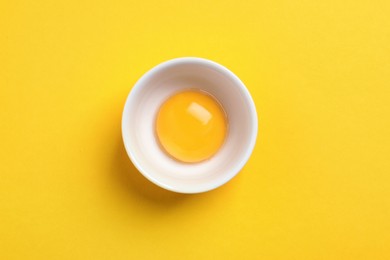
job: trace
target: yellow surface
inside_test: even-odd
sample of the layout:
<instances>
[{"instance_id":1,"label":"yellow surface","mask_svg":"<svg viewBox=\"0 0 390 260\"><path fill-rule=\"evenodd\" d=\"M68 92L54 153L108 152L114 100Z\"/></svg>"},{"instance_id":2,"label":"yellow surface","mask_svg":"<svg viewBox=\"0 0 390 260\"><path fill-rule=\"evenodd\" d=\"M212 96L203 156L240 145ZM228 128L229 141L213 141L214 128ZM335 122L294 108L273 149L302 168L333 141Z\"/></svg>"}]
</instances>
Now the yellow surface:
<instances>
[{"instance_id":1,"label":"yellow surface","mask_svg":"<svg viewBox=\"0 0 390 260\"><path fill-rule=\"evenodd\" d=\"M210 95L200 91L194 90L188 90L176 94L168 98L159 110L156 121L156 133L159 141L163 149L170 155L179 161L191 163L198 162L208 159L218 152L225 139L227 128L226 114L217 100Z\"/></svg>"},{"instance_id":2,"label":"yellow surface","mask_svg":"<svg viewBox=\"0 0 390 260\"><path fill-rule=\"evenodd\" d=\"M0 165L0 259L188 259L390 259L390 1L383 0L226 1L74 1L20 1L2 0L0 4L0 131L1 136ZM181 195L162 190L145 180L129 162L122 145L120 129L121 112L127 95L135 81L146 71L162 61L179 56L198 56L214 60L228 67L245 82L253 96L260 119L259 137L253 155L244 169L235 179L219 189L199 195Z\"/></svg>"}]
</instances>

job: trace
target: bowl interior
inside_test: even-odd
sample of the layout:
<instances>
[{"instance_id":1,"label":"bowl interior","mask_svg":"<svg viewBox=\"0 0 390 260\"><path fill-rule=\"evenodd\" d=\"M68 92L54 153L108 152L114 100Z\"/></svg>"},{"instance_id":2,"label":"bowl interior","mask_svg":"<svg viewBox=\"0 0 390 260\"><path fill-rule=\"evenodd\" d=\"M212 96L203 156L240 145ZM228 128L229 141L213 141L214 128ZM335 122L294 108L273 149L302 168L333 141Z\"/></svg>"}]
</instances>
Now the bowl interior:
<instances>
[{"instance_id":1,"label":"bowl interior","mask_svg":"<svg viewBox=\"0 0 390 260\"><path fill-rule=\"evenodd\" d=\"M224 67L215 63L201 59L177 59L159 65L144 75L136 84L130 94L126 103L123 115L122 130L126 149L136 167L150 180L163 187L174 191L188 193L200 192L212 189L221 185L233 177L244 165L252 151L257 132L257 121L255 109L251 98L245 87L240 80ZM176 92L192 88L200 89L207 92L214 96L221 104L227 114L229 126L227 138L221 149L211 159L198 163L190 164L177 161L173 159L161 150L155 135L155 121L158 110L164 101Z\"/></svg>"}]
</instances>

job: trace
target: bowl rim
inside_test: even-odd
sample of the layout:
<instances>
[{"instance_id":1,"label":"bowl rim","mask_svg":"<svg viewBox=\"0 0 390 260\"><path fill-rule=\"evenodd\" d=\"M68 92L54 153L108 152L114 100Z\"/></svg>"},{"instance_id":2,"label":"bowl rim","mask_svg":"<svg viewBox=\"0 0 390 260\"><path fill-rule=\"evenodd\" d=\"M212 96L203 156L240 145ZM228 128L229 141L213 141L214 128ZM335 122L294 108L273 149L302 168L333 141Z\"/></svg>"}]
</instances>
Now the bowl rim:
<instances>
[{"instance_id":1,"label":"bowl rim","mask_svg":"<svg viewBox=\"0 0 390 260\"><path fill-rule=\"evenodd\" d=\"M121 129L123 142L127 153L131 161L140 173L150 181L155 184L163 188L174 192L191 194L194 193L201 193L215 189L225 184L238 174L250 158L256 143L258 131L258 119L255 104L247 88L241 80L231 71L224 66L218 63L208 59L196 57L181 57L168 60L158 64L150 69L139 78L130 91L126 99L122 114ZM220 72L225 76L230 78L243 94L250 110L250 116L253 123L251 126L252 130L249 145L238 164L233 168L222 178L217 181L210 182L209 185L197 188L192 188L191 190L181 187L177 187L164 183L144 169L142 165L138 162L127 140L126 127L126 114L129 109L130 104L134 101L136 94L148 80L158 72L163 70L171 66L178 66L189 63L207 66Z\"/></svg>"}]
</instances>

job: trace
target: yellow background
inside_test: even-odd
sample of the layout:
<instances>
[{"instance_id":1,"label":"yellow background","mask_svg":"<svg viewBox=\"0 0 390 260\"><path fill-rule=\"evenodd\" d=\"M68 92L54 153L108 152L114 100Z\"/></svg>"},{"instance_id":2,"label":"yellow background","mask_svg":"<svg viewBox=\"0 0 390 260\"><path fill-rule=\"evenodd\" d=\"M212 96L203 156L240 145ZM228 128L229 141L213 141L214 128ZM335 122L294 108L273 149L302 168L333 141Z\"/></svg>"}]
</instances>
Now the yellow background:
<instances>
[{"instance_id":1,"label":"yellow background","mask_svg":"<svg viewBox=\"0 0 390 260\"><path fill-rule=\"evenodd\" d=\"M390 2L386 0L362 0L190 1L75 1L21 1L1 0L0 8L0 259L316 259L390 259ZM145 180L132 166L123 148L120 130L121 113L126 98L132 86L143 73L160 62L180 56L198 56L214 60L228 67L244 81L252 94L259 113L259 136L253 155L241 173L225 186L207 193L195 195L181 195L162 190Z\"/></svg>"}]
</instances>

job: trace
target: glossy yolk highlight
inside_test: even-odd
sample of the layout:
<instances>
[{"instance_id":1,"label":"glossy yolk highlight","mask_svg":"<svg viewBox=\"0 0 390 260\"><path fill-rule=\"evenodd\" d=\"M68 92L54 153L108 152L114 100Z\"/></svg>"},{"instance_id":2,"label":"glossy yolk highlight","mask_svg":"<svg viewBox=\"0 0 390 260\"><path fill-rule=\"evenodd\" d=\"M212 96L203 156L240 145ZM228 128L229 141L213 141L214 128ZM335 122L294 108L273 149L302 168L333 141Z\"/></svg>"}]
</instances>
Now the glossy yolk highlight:
<instances>
[{"instance_id":1,"label":"glossy yolk highlight","mask_svg":"<svg viewBox=\"0 0 390 260\"><path fill-rule=\"evenodd\" d=\"M161 145L168 154L179 161L191 163L199 162L207 159L211 157L219 150L223 143L227 134L227 120L225 112L219 103L210 95L204 92L193 90L178 93L169 98L161 107L158 113L156 123L156 134Z\"/></svg>"}]
</instances>

